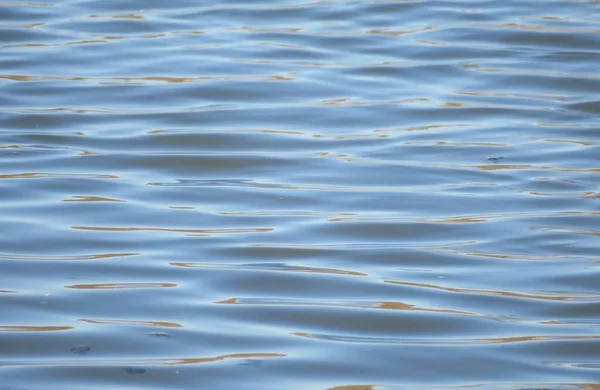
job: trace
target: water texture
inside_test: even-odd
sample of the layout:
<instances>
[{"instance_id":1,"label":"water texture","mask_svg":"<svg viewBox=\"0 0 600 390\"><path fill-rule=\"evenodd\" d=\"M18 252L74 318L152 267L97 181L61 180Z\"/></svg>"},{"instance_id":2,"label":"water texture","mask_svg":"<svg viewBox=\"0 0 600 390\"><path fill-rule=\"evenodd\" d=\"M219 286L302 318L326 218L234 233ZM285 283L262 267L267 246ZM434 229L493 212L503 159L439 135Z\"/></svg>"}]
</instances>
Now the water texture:
<instances>
[{"instance_id":1,"label":"water texture","mask_svg":"<svg viewBox=\"0 0 600 390\"><path fill-rule=\"evenodd\" d=\"M65 0L54 2L0 1L0 390L246 389L251 390L533 389L600 390L600 2L593 0L451 0L441 1L357 0L212 0Z\"/></svg>"}]
</instances>

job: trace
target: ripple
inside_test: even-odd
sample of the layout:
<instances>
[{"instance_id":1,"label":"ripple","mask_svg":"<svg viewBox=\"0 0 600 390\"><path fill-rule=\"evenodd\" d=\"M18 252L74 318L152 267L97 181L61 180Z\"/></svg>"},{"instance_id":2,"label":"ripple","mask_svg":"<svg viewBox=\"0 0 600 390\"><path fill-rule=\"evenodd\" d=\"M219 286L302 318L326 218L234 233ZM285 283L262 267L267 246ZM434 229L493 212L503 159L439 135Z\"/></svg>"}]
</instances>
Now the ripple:
<instances>
[{"instance_id":1,"label":"ripple","mask_svg":"<svg viewBox=\"0 0 600 390\"><path fill-rule=\"evenodd\" d=\"M545 232L556 233L576 234L583 235L596 236L600 236L600 231L595 230L573 229L566 228L562 227L549 227L539 226L537 227L533 227L532 230Z\"/></svg>"},{"instance_id":2,"label":"ripple","mask_svg":"<svg viewBox=\"0 0 600 390\"><path fill-rule=\"evenodd\" d=\"M459 250L443 248L436 251L441 252L456 254L465 256L486 258L531 261L556 261L573 260L596 261L600 260L596 257L577 255L537 255L525 254L503 253L491 253L475 250Z\"/></svg>"},{"instance_id":3,"label":"ripple","mask_svg":"<svg viewBox=\"0 0 600 390\"><path fill-rule=\"evenodd\" d=\"M177 284L173 283L152 283L148 282L144 283L136 282L130 282L128 283L103 283L87 284L83 284L69 285L64 287L67 288L73 289L96 290L101 290L108 289L112 290L117 289L135 289L158 288L170 288L177 287Z\"/></svg>"},{"instance_id":4,"label":"ripple","mask_svg":"<svg viewBox=\"0 0 600 390\"><path fill-rule=\"evenodd\" d=\"M346 275L355 276L367 276L367 274L359 272L339 269L302 266L280 263L264 263L242 264L221 264L199 263L188 263L174 262L169 264L171 265L179 267L192 268L215 269L221 269L225 270L230 269L235 270L258 271L273 271L296 272L309 273Z\"/></svg>"},{"instance_id":5,"label":"ripple","mask_svg":"<svg viewBox=\"0 0 600 390\"><path fill-rule=\"evenodd\" d=\"M495 338L469 339L431 339L399 338L367 337L314 334L297 332L292 335L319 340L352 343L387 344L431 345L481 345L506 344L532 342L558 341L581 340L598 340L600 336L567 335L555 336L528 336Z\"/></svg>"},{"instance_id":6,"label":"ripple","mask_svg":"<svg viewBox=\"0 0 600 390\"><path fill-rule=\"evenodd\" d=\"M92 196L72 196L72 199L65 199L62 201L67 202L126 202L128 201L118 199L108 198L110 197Z\"/></svg>"},{"instance_id":7,"label":"ripple","mask_svg":"<svg viewBox=\"0 0 600 390\"><path fill-rule=\"evenodd\" d=\"M274 353L235 353L209 357L195 357L177 358L155 359L120 359L104 360L100 359L70 360L61 360L43 361L39 360L23 361L14 361L0 360L0 366L5 367L57 367L66 366L70 367L87 366L121 367L130 365L153 366L193 365L198 364L219 362L224 360L256 358L269 358L286 357L286 354Z\"/></svg>"},{"instance_id":8,"label":"ripple","mask_svg":"<svg viewBox=\"0 0 600 390\"><path fill-rule=\"evenodd\" d=\"M17 174L0 174L0 179L21 179L44 178L81 178L104 179L117 179L120 177L113 175L99 174L95 174L55 173L19 173Z\"/></svg>"},{"instance_id":9,"label":"ripple","mask_svg":"<svg viewBox=\"0 0 600 390\"><path fill-rule=\"evenodd\" d=\"M190 2L72 0L60 2L0 1L0 120L2 124L0 188L0 310L7 318L0 327L1 388L112 389L317 389L354 390L397 389L598 389L599 229L598 133L600 73L598 8L596 0L500 1L295 0Z\"/></svg>"},{"instance_id":10,"label":"ripple","mask_svg":"<svg viewBox=\"0 0 600 390\"><path fill-rule=\"evenodd\" d=\"M541 362L544 364L561 367L567 367L587 369L591 369L596 370L600 369L600 363L578 362L553 361L548 361L544 362Z\"/></svg>"},{"instance_id":11,"label":"ripple","mask_svg":"<svg viewBox=\"0 0 600 390\"><path fill-rule=\"evenodd\" d=\"M0 253L0 260L39 261L82 261L104 259L124 257L135 256L139 255L141 253L106 253L102 254L80 255L56 255L18 254L14 254Z\"/></svg>"},{"instance_id":12,"label":"ripple","mask_svg":"<svg viewBox=\"0 0 600 390\"><path fill-rule=\"evenodd\" d=\"M75 328L71 326L0 326L0 332L51 332L58 331L71 330Z\"/></svg>"},{"instance_id":13,"label":"ripple","mask_svg":"<svg viewBox=\"0 0 600 390\"><path fill-rule=\"evenodd\" d=\"M355 213L331 212L323 212L303 210L274 210L270 211L243 211L233 212L235 211L227 212L216 212L220 215L233 216L296 216L300 217L305 216L314 216L319 217L323 216L328 217L338 216L339 217L348 216L352 216L356 215Z\"/></svg>"},{"instance_id":14,"label":"ripple","mask_svg":"<svg viewBox=\"0 0 600 390\"><path fill-rule=\"evenodd\" d=\"M600 78L600 74L591 73L593 74L572 73L555 71L547 71L536 69L520 69L498 68L493 68L481 67L480 65L472 63L466 63L461 66L471 71L501 73L515 75L535 76L554 77L582 78L595 79Z\"/></svg>"},{"instance_id":15,"label":"ripple","mask_svg":"<svg viewBox=\"0 0 600 390\"><path fill-rule=\"evenodd\" d=\"M336 244L266 244L261 243L255 244L250 244L251 247L259 247L283 249L298 249L321 250L370 250L383 249L406 248L417 248L425 250L430 250L455 246L461 246L475 243L472 241L464 241L466 242L461 242L445 244L435 244L425 245L413 243L402 244L388 243L370 243L358 244L354 243Z\"/></svg>"},{"instance_id":16,"label":"ripple","mask_svg":"<svg viewBox=\"0 0 600 390\"><path fill-rule=\"evenodd\" d=\"M487 295L494 295L513 298L518 298L538 300L559 301L570 301L591 300L596 301L600 300L600 294L592 293L564 293L559 295L555 294L535 294L509 291L493 290L472 289L449 287L438 285L406 281L384 280L385 283L422 288L439 290L449 292L466 294Z\"/></svg>"},{"instance_id":17,"label":"ripple","mask_svg":"<svg viewBox=\"0 0 600 390\"><path fill-rule=\"evenodd\" d=\"M185 77L150 76L138 77L122 77L96 78L73 76L42 76L9 74L0 74L0 79L9 80L15 82L53 82L62 81L89 82L97 84L114 85L143 85L161 83L189 83L212 82L239 82L243 81L270 82L293 81L294 77L283 75L257 76L219 76ZM107 112L104 110L81 110L65 108L53 108L51 109L24 109L20 112L52 112L69 111L85 113L86 112ZM80 41L65 43L61 45L67 45L96 43L107 42L103 40L96 41ZM28 44L28 47L45 47L53 45L34 45ZM5 46L0 48L14 48L20 46Z\"/></svg>"},{"instance_id":18,"label":"ripple","mask_svg":"<svg viewBox=\"0 0 600 390\"><path fill-rule=\"evenodd\" d=\"M100 231L101 232L142 232L146 231L153 232L182 233L188 236L202 236L226 234L257 233L272 232L274 228L231 228L209 229L187 229L165 228L155 228L147 227L149 228L133 227L109 227L87 226L72 226L71 228L75 230Z\"/></svg>"},{"instance_id":19,"label":"ripple","mask_svg":"<svg viewBox=\"0 0 600 390\"><path fill-rule=\"evenodd\" d=\"M0 6L7 6L14 7L12 6L31 7L50 7L55 6L55 3L45 2L46 3L38 2L28 2L18 1L14 1L12 2L0 2Z\"/></svg>"},{"instance_id":20,"label":"ripple","mask_svg":"<svg viewBox=\"0 0 600 390\"><path fill-rule=\"evenodd\" d=\"M539 390L543 389L564 390L598 390L600 386L593 383L561 383L549 382L499 383L496 382L492 384L474 384L447 386L437 386L417 385L413 386L397 385L342 385L329 388L328 390L401 390L409 388L420 390L510 390Z\"/></svg>"},{"instance_id":21,"label":"ripple","mask_svg":"<svg viewBox=\"0 0 600 390\"><path fill-rule=\"evenodd\" d=\"M94 324L109 325L137 326L159 327L176 328L182 328L183 326L179 324L174 322L160 321L144 321L136 320L114 319L79 319L78 321Z\"/></svg>"},{"instance_id":22,"label":"ripple","mask_svg":"<svg viewBox=\"0 0 600 390\"><path fill-rule=\"evenodd\" d=\"M360 216L346 217L329 219L330 222L400 222L437 223L471 223L492 222L505 219L540 218L552 218L573 216L594 217L600 216L600 213L592 211L578 210L571 210L569 211L549 212L515 212L491 214L479 214L437 217L410 217L400 216L396 217L390 216Z\"/></svg>"},{"instance_id":23,"label":"ripple","mask_svg":"<svg viewBox=\"0 0 600 390\"><path fill-rule=\"evenodd\" d=\"M401 302L393 302L389 301L381 302L353 301L326 302L295 299L253 298L230 298L215 303L220 304L247 305L265 305L288 306L314 306L337 307L391 310L402 310L415 311L432 312L441 314L474 316L481 317L489 317L488 315L464 311L449 309L424 308L414 305ZM367 275L358 275L362 277Z\"/></svg>"}]
</instances>

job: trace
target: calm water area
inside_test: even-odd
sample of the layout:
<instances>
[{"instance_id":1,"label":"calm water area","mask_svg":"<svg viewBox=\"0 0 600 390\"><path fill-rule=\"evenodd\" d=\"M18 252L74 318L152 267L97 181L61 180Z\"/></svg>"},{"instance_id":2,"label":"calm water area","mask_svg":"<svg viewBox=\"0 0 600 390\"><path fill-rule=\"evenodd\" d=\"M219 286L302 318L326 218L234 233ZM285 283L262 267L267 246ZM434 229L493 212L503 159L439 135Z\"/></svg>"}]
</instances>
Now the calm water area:
<instances>
[{"instance_id":1,"label":"calm water area","mask_svg":"<svg viewBox=\"0 0 600 390\"><path fill-rule=\"evenodd\" d=\"M600 390L600 0L108 0L0 1L0 390L497 390Z\"/></svg>"}]
</instances>

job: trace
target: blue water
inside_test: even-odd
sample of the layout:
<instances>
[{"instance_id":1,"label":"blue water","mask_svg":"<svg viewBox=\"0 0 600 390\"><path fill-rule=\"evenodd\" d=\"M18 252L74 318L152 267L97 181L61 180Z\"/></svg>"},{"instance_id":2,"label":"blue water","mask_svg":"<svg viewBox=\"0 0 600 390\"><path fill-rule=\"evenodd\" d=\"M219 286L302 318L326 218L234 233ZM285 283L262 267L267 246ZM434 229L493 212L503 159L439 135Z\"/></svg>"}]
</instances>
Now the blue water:
<instances>
[{"instance_id":1,"label":"blue water","mask_svg":"<svg viewBox=\"0 0 600 390\"><path fill-rule=\"evenodd\" d=\"M56 2L0 1L0 390L246 389L250 390L517 389L600 390L600 2L592 0L496 1L463 0L433 1L356 0L300 2L296 0L246 1L65 0Z\"/></svg>"}]
</instances>

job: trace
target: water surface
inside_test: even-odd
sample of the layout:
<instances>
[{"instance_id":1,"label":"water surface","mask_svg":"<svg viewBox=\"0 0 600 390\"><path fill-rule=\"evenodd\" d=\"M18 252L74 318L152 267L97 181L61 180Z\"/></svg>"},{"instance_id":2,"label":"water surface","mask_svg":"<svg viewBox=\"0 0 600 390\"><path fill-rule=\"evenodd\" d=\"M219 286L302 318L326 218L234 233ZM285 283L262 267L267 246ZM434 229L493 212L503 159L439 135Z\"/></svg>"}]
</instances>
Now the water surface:
<instances>
[{"instance_id":1,"label":"water surface","mask_svg":"<svg viewBox=\"0 0 600 390\"><path fill-rule=\"evenodd\" d=\"M56 2L0 1L0 390L266 389L331 390L436 389L600 389L600 70L600 2L592 0L453 1L336 0L316 1L65 0Z\"/></svg>"}]
</instances>

